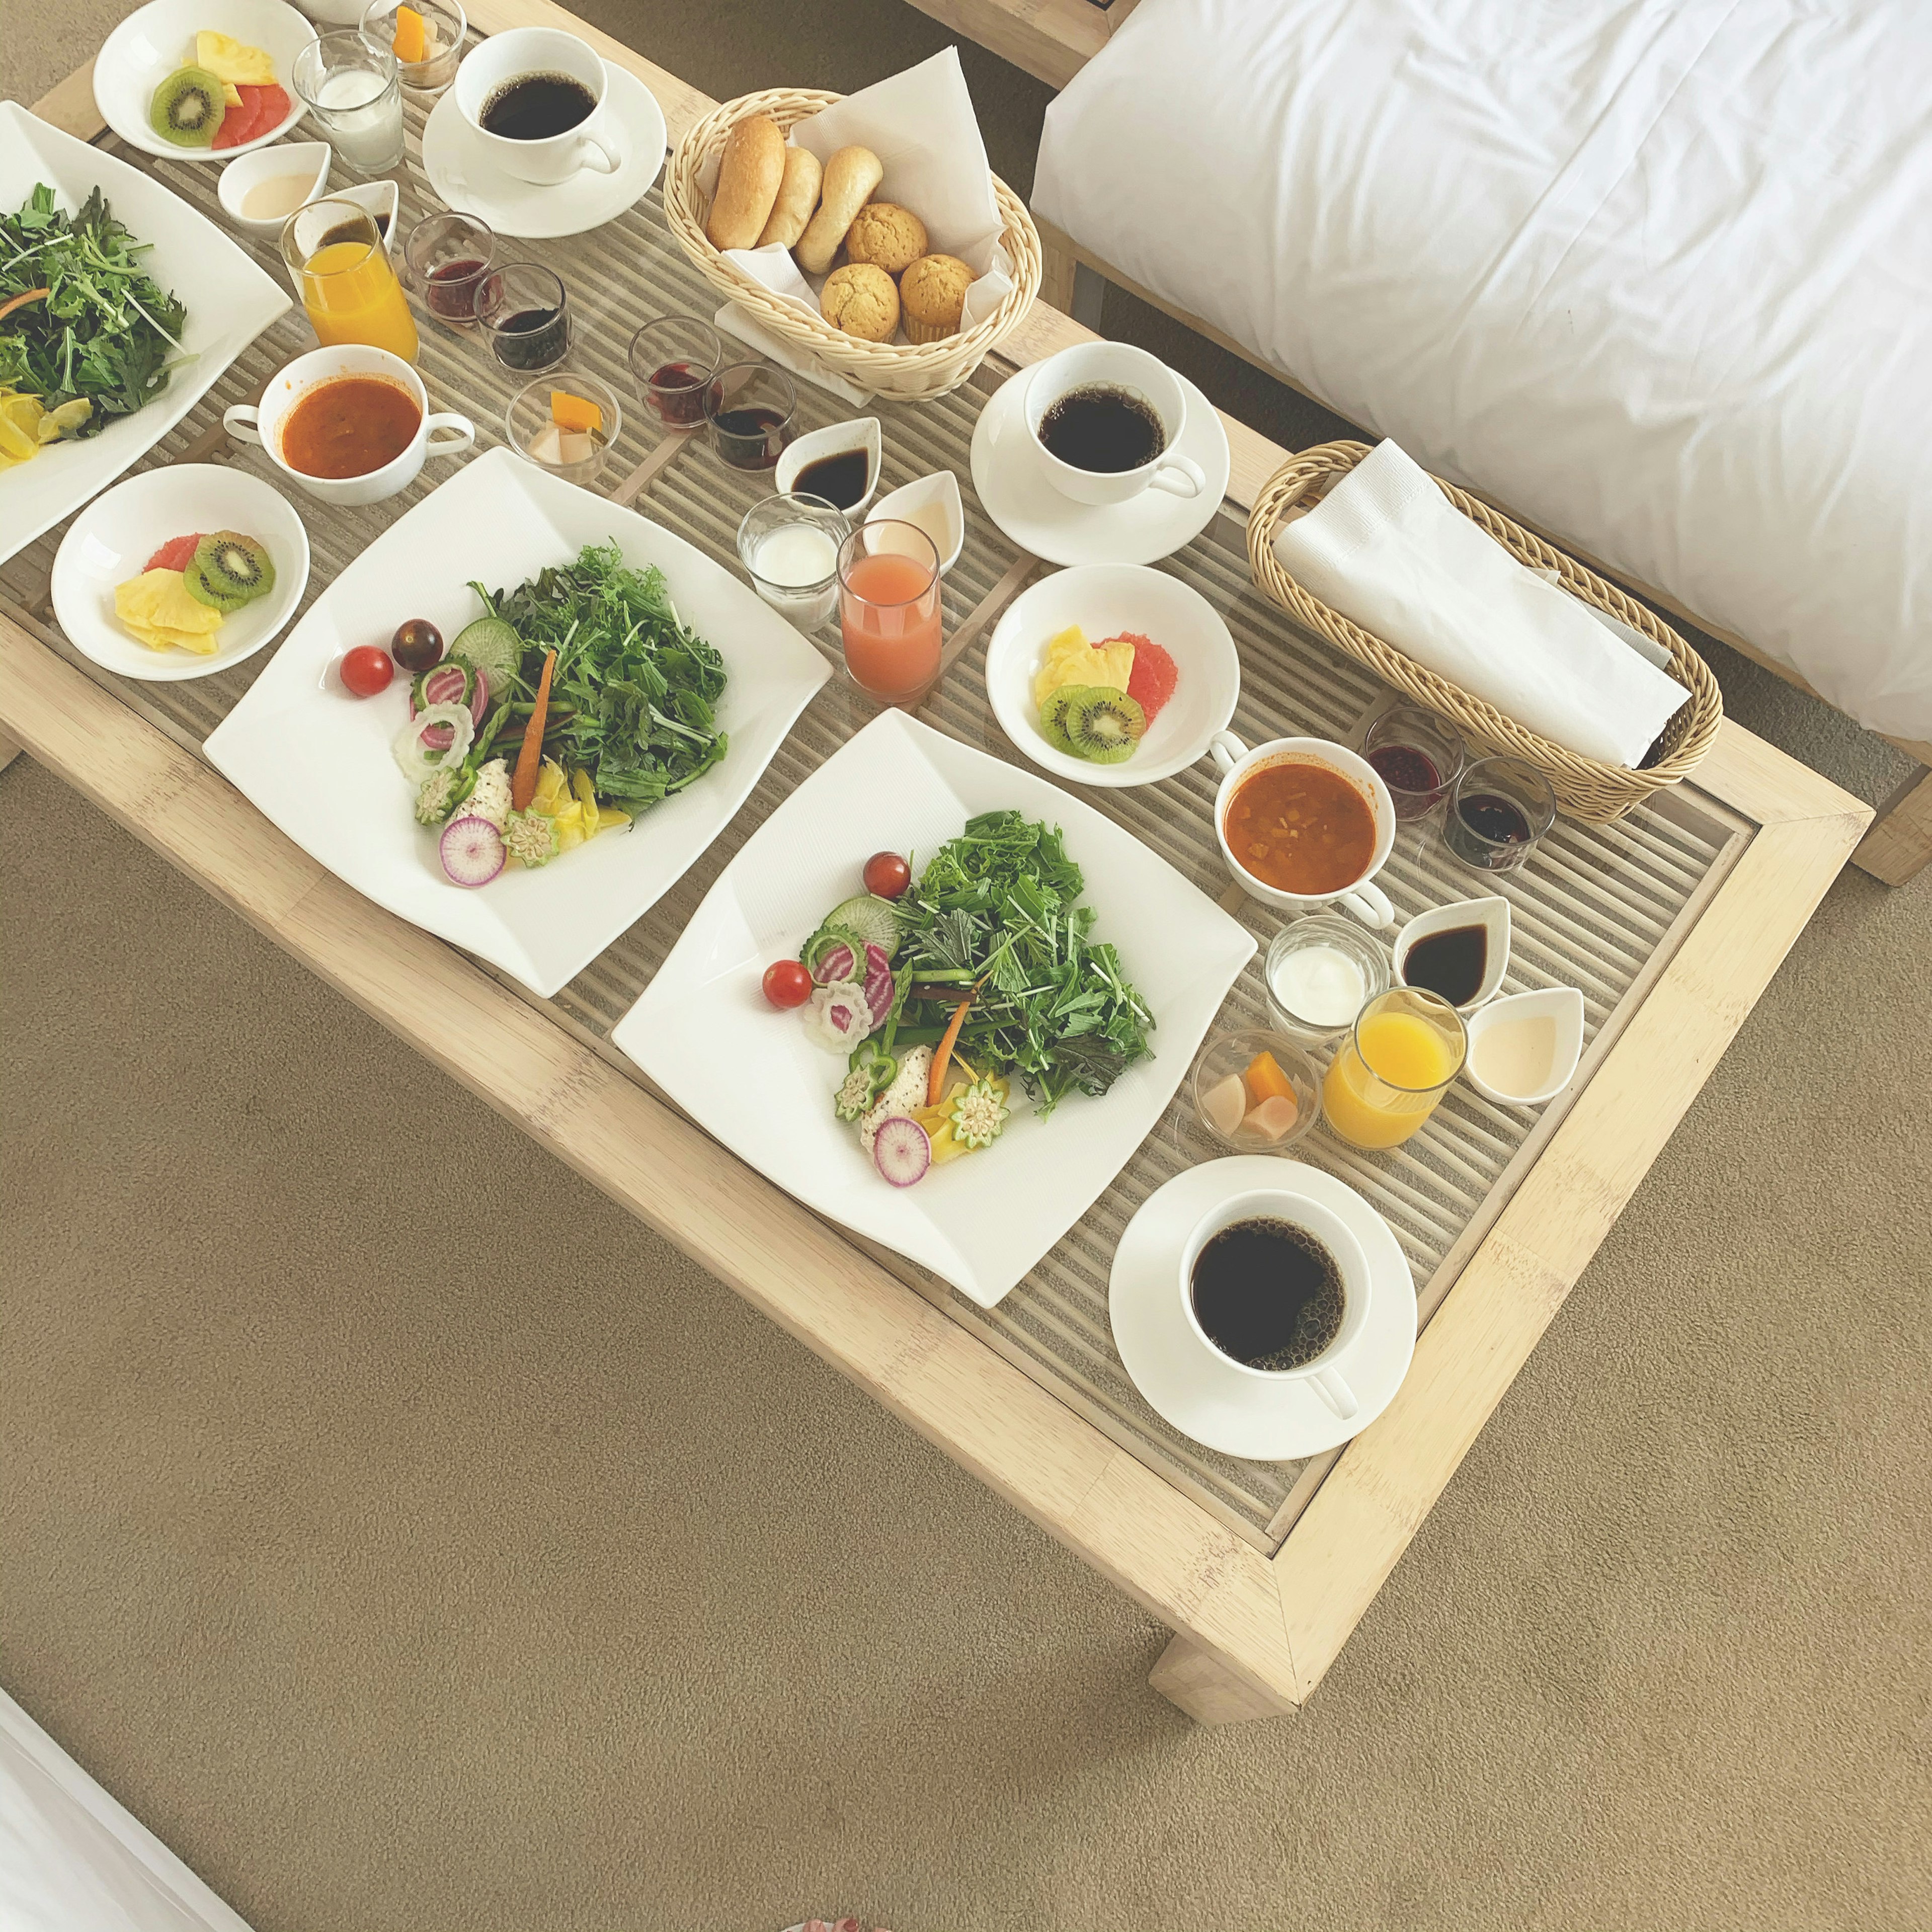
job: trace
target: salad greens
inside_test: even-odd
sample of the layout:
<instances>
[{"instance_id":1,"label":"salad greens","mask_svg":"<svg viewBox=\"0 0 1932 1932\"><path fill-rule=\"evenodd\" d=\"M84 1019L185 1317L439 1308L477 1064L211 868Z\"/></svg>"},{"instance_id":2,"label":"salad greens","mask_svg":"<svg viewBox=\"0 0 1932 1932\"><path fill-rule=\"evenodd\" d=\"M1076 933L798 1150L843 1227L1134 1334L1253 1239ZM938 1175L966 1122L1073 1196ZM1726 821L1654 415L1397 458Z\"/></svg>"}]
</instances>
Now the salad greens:
<instances>
[{"instance_id":1,"label":"salad greens","mask_svg":"<svg viewBox=\"0 0 1932 1932\"><path fill-rule=\"evenodd\" d=\"M188 314L184 304L148 278L139 260L153 244L137 242L112 214L98 186L72 218L57 209L53 188L40 183L19 213L0 217L0 308L30 296L0 319L0 387L38 396L48 410L78 399L92 403L92 411L70 434L82 438L98 434L112 418L136 412L166 387L173 363L188 358L180 339Z\"/></svg>"},{"instance_id":2,"label":"salad greens","mask_svg":"<svg viewBox=\"0 0 1932 1932\"><path fill-rule=\"evenodd\" d=\"M978 987L956 1039L956 1051L969 1062L1013 1069L1043 1118L1072 1090L1103 1095L1127 1066L1152 1054L1148 1040L1154 1017L1126 976L1114 945L1093 939L1094 910L1078 902L1084 884L1080 868L1065 853L1060 832L1010 809L982 814L936 852L896 909L901 924L897 997L884 1031L883 1051L940 1040L947 1012L964 988Z\"/></svg>"},{"instance_id":3,"label":"salad greens","mask_svg":"<svg viewBox=\"0 0 1932 1932\"><path fill-rule=\"evenodd\" d=\"M490 614L512 626L524 646L509 696L487 735L512 742L531 715L546 652L558 652L542 736L542 754L569 769L590 772L597 796L634 812L648 809L688 786L725 757L729 740L716 723L716 706L728 681L724 664L716 649L681 621L658 568L630 568L616 542L584 547L574 563L549 568L507 594L472 584Z\"/></svg>"}]
</instances>

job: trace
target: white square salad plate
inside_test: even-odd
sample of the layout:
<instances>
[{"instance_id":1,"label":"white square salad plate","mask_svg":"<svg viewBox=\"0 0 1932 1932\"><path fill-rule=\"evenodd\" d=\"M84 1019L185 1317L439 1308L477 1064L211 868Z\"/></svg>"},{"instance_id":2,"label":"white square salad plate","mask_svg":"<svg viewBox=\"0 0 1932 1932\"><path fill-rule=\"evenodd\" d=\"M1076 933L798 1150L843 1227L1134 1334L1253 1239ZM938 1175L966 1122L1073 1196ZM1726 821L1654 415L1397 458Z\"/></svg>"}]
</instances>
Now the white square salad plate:
<instances>
[{"instance_id":1,"label":"white square salad plate","mask_svg":"<svg viewBox=\"0 0 1932 1932\"><path fill-rule=\"evenodd\" d=\"M650 908L706 850L754 786L799 714L830 674L826 659L748 588L682 538L500 448L470 463L381 534L316 600L245 696L206 742L208 757L274 824L317 860L378 905L502 968L542 997L550 997ZM573 562L584 545L615 541L632 568L661 567L680 616L721 652L729 680L716 712L730 747L722 764L662 804L534 871L512 867L480 890L458 886L441 869L435 832L414 823L412 788L394 764L390 746L407 717L404 676L376 698L358 698L344 688L336 668L346 650L386 644L406 619L428 619L449 639L482 611L469 581L506 592L548 566Z\"/></svg>"},{"instance_id":2,"label":"white square salad plate","mask_svg":"<svg viewBox=\"0 0 1932 1932\"><path fill-rule=\"evenodd\" d=\"M0 102L0 207L10 215L27 203L38 182L52 186L59 207L75 214L98 184L112 214L139 242L153 244L142 261L151 278L187 306L183 345L192 359L175 367L166 389L134 415L117 418L97 436L49 445L32 460L0 472L0 562L4 562L116 480L175 428L253 340L292 307L292 296L228 237L160 182L123 162L46 124L12 101Z\"/></svg>"},{"instance_id":3,"label":"white square salad plate","mask_svg":"<svg viewBox=\"0 0 1932 1932\"><path fill-rule=\"evenodd\" d=\"M909 1258L989 1308L1016 1286L1110 1184L1160 1120L1229 990L1256 950L1250 933L1172 866L1096 809L1032 772L964 746L896 711L869 723L782 802L728 865L642 997L614 1031L614 1042L713 1136L809 1207ZM886 1183L832 1106L845 1060L813 1045L796 1011L776 1011L762 997L764 968L795 952L828 910L860 889L859 872L872 853L888 848L910 856L914 867L979 814L1007 808L1060 828L1096 916L1094 936L1115 944L1126 973L1154 1014L1154 1057L1128 1069L1103 1097L1073 1094L1042 1121L1016 1089L1012 1118L990 1148L932 1169L914 1186Z\"/></svg>"}]
</instances>

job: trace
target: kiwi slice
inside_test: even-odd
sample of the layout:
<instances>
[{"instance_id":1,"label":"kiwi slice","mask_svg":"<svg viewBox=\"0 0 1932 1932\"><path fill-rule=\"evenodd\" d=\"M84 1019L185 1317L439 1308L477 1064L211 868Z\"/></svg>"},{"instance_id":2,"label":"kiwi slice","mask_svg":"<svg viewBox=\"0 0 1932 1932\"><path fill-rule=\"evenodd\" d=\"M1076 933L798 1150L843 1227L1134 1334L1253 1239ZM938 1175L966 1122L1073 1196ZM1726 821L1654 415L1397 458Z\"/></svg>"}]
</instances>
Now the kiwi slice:
<instances>
[{"instance_id":1,"label":"kiwi slice","mask_svg":"<svg viewBox=\"0 0 1932 1932\"><path fill-rule=\"evenodd\" d=\"M275 584L274 568L265 549L253 538L226 530L202 536L184 573L188 589L198 600L218 609L232 610L268 593Z\"/></svg>"},{"instance_id":2,"label":"kiwi slice","mask_svg":"<svg viewBox=\"0 0 1932 1932\"><path fill-rule=\"evenodd\" d=\"M150 100L149 123L157 134L173 144L189 148L209 147L222 124L226 110L222 82L206 69L190 65L180 69L162 80Z\"/></svg>"},{"instance_id":3,"label":"kiwi slice","mask_svg":"<svg viewBox=\"0 0 1932 1932\"><path fill-rule=\"evenodd\" d=\"M1042 734L1054 748L1070 755L1080 755L1065 730L1065 721L1072 700L1086 695L1090 688L1065 684L1049 693L1040 707L1040 722Z\"/></svg>"},{"instance_id":4,"label":"kiwi slice","mask_svg":"<svg viewBox=\"0 0 1932 1932\"><path fill-rule=\"evenodd\" d=\"M1076 753L1092 761L1106 764L1120 762L1129 758L1146 730L1145 714L1138 703L1122 691L1108 687L1082 688L1069 702L1062 727Z\"/></svg>"}]
</instances>

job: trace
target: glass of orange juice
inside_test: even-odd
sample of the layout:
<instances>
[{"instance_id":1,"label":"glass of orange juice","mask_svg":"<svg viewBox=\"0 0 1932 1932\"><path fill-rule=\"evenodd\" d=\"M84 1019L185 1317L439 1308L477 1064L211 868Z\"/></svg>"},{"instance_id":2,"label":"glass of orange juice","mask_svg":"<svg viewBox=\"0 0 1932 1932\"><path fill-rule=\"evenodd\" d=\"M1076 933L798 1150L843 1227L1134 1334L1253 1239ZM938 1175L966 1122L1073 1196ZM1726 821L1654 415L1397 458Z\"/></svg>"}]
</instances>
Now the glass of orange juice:
<instances>
[{"instance_id":1,"label":"glass of orange juice","mask_svg":"<svg viewBox=\"0 0 1932 1932\"><path fill-rule=\"evenodd\" d=\"M842 640L848 672L861 689L886 705L910 705L922 696L939 676L941 647L940 580L938 550L929 535L912 523L883 518L854 529L839 549L838 571Z\"/></svg>"},{"instance_id":2,"label":"glass of orange juice","mask_svg":"<svg viewBox=\"0 0 1932 1932\"><path fill-rule=\"evenodd\" d=\"M282 230L281 248L289 272L322 346L359 344L387 350L414 364L420 348L416 324L373 216L357 203L344 200L325 200L308 204L289 217Z\"/></svg>"},{"instance_id":3,"label":"glass of orange juice","mask_svg":"<svg viewBox=\"0 0 1932 1932\"><path fill-rule=\"evenodd\" d=\"M1344 1140L1362 1149L1382 1150L1396 1147L1414 1135L1429 1119L1466 1060L1467 1031L1456 1008L1431 992L1396 986L1365 1004L1324 1076L1322 1102L1327 1124Z\"/></svg>"}]
</instances>

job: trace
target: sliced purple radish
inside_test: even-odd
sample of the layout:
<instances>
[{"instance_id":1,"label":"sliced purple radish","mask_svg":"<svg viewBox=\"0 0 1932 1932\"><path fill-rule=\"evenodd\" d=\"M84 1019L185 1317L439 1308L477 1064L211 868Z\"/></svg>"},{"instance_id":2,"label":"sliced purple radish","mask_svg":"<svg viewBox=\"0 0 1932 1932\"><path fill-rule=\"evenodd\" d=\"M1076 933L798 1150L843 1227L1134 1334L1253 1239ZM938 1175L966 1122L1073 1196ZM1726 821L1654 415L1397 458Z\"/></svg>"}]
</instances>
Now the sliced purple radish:
<instances>
[{"instance_id":1,"label":"sliced purple radish","mask_svg":"<svg viewBox=\"0 0 1932 1932\"><path fill-rule=\"evenodd\" d=\"M482 723L488 706L490 686L487 672L479 667L473 671L469 698L469 706L474 721L479 727Z\"/></svg>"},{"instance_id":2,"label":"sliced purple radish","mask_svg":"<svg viewBox=\"0 0 1932 1932\"><path fill-rule=\"evenodd\" d=\"M872 1151L874 1163L884 1178L896 1187L909 1186L922 1180L932 1162L931 1138L917 1122L905 1116L892 1116L882 1123L877 1130Z\"/></svg>"},{"instance_id":3,"label":"sliced purple radish","mask_svg":"<svg viewBox=\"0 0 1932 1932\"><path fill-rule=\"evenodd\" d=\"M895 984L886 952L881 946L868 943L865 947L866 959L863 984L867 1004L874 1018L875 1024L882 1023L891 1010L895 996Z\"/></svg>"},{"instance_id":4,"label":"sliced purple radish","mask_svg":"<svg viewBox=\"0 0 1932 1932\"><path fill-rule=\"evenodd\" d=\"M451 821L440 838L440 855L446 874L457 885L467 888L479 887L494 879L504 868L506 854L504 842L496 828L488 820L468 815Z\"/></svg>"},{"instance_id":5,"label":"sliced purple radish","mask_svg":"<svg viewBox=\"0 0 1932 1932\"><path fill-rule=\"evenodd\" d=\"M815 983L826 985L843 980L856 980L859 976L853 948L842 941L834 941L818 954L811 968Z\"/></svg>"}]
</instances>

